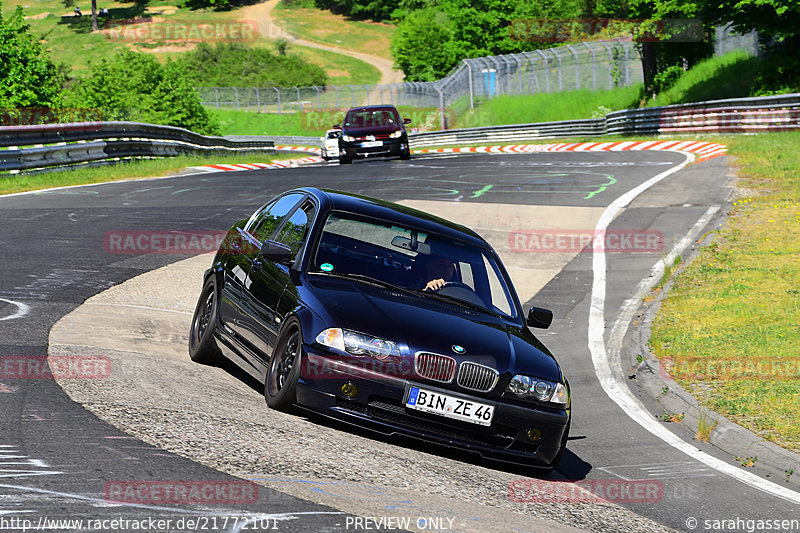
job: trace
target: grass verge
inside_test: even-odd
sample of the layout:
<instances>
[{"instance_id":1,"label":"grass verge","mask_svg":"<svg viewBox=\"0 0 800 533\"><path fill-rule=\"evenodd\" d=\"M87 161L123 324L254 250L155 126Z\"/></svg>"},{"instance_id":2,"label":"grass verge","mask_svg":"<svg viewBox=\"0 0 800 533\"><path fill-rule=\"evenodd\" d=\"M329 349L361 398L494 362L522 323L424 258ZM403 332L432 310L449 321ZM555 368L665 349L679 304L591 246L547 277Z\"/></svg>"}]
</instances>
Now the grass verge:
<instances>
[{"instance_id":1,"label":"grass verge","mask_svg":"<svg viewBox=\"0 0 800 533\"><path fill-rule=\"evenodd\" d=\"M396 26L392 24L351 20L344 16L332 13L328 11L315 8L312 1L306 4L294 2L288 5L282 0L273 11L273 16L280 20L290 34L298 36L308 41L358 52L366 53L387 59L392 59L390 51L390 42Z\"/></svg>"},{"instance_id":2,"label":"grass verge","mask_svg":"<svg viewBox=\"0 0 800 533\"><path fill-rule=\"evenodd\" d=\"M750 96L756 85L757 77L760 71L760 61L755 57L749 55L743 51L736 51L720 56L714 56L699 63L683 74L675 84L648 103L648 106L656 106Z\"/></svg>"},{"instance_id":3,"label":"grass verge","mask_svg":"<svg viewBox=\"0 0 800 533\"><path fill-rule=\"evenodd\" d=\"M113 165L28 174L0 174L0 194L7 194L66 186L99 183L149 177L158 177L172 175L187 167L215 164L254 163L269 163L275 160L301 158L303 154L282 154L278 155L258 154L204 157L200 156L181 156L170 158L143 160L134 160Z\"/></svg>"},{"instance_id":4,"label":"grass verge","mask_svg":"<svg viewBox=\"0 0 800 533\"><path fill-rule=\"evenodd\" d=\"M800 327L800 161L796 148L800 143L800 131L720 139L736 158L741 196L734 204L727 221L712 244L701 251L700 256L675 277L674 284L653 325L651 347L669 373L703 404L770 440L795 451L800 451Z\"/></svg>"},{"instance_id":5,"label":"grass verge","mask_svg":"<svg viewBox=\"0 0 800 533\"><path fill-rule=\"evenodd\" d=\"M557 93L543 93L521 96L499 96L487 101L457 118L456 127L470 127L511 124L517 124L591 118L601 118L611 111L637 107L641 85L607 90L580 90Z\"/></svg>"}]
</instances>

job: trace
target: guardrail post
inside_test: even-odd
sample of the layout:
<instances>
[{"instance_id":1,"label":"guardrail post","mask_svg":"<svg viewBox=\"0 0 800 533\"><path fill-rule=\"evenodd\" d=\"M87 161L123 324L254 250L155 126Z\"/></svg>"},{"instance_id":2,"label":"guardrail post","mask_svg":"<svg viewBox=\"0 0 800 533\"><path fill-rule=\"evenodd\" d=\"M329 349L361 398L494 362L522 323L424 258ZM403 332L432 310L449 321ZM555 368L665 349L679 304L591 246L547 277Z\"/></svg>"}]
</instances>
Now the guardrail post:
<instances>
[{"instance_id":1,"label":"guardrail post","mask_svg":"<svg viewBox=\"0 0 800 533\"><path fill-rule=\"evenodd\" d=\"M256 91L257 105L257 113L260 113L260 92L258 88L256 86L255 91Z\"/></svg>"},{"instance_id":2,"label":"guardrail post","mask_svg":"<svg viewBox=\"0 0 800 533\"><path fill-rule=\"evenodd\" d=\"M539 50L535 50L542 58L544 62L545 84L545 92L548 93L550 92L549 81L549 66L547 58L543 51Z\"/></svg>"},{"instance_id":3,"label":"guardrail post","mask_svg":"<svg viewBox=\"0 0 800 533\"><path fill-rule=\"evenodd\" d=\"M217 87L214 87L215 95L216 110L217 109L219 109L219 92Z\"/></svg>"},{"instance_id":4,"label":"guardrail post","mask_svg":"<svg viewBox=\"0 0 800 533\"><path fill-rule=\"evenodd\" d=\"M370 105L369 90L368 86L366 85L362 85L363 89L364 87L366 98L366 105Z\"/></svg>"},{"instance_id":5,"label":"guardrail post","mask_svg":"<svg viewBox=\"0 0 800 533\"><path fill-rule=\"evenodd\" d=\"M333 86L335 99L335 108L338 109L339 107L338 88L337 86Z\"/></svg>"},{"instance_id":6,"label":"guardrail post","mask_svg":"<svg viewBox=\"0 0 800 533\"><path fill-rule=\"evenodd\" d=\"M317 111L321 111L322 107L321 108L320 95L320 91L319 87L315 86L312 87L315 89L317 98Z\"/></svg>"},{"instance_id":7,"label":"guardrail post","mask_svg":"<svg viewBox=\"0 0 800 533\"><path fill-rule=\"evenodd\" d=\"M298 106L298 110L302 112L303 108L299 87L295 87L297 100Z\"/></svg>"},{"instance_id":8,"label":"guardrail post","mask_svg":"<svg viewBox=\"0 0 800 533\"><path fill-rule=\"evenodd\" d=\"M274 86L274 90L275 90L277 94L277 98L278 114L282 114L281 103L281 96L279 88L275 87Z\"/></svg>"},{"instance_id":9,"label":"guardrail post","mask_svg":"<svg viewBox=\"0 0 800 533\"><path fill-rule=\"evenodd\" d=\"M235 95L235 105L237 112L239 109L239 97L238 88L234 87L233 87Z\"/></svg>"}]
</instances>

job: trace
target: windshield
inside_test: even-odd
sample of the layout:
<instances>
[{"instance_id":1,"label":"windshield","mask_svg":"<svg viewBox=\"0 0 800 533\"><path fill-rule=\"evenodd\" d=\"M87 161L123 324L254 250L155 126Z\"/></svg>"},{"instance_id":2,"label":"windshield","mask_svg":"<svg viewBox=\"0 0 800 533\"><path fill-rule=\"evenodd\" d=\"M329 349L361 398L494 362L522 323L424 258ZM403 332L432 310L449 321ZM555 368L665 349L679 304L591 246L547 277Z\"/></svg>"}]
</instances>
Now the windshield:
<instances>
[{"instance_id":1,"label":"windshield","mask_svg":"<svg viewBox=\"0 0 800 533\"><path fill-rule=\"evenodd\" d=\"M367 276L386 284L412 291L424 297L450 299L455 303L506 317L516 318L517 314L510 288L500 270L495 255L489 249L431 234L426 234L413 228L401 227L387 222L341 213L330 213L308 272L348 276L355 278ZM440 280L442 287L435 291L429 287L434 280Z\"/></svg>"},{"instance_id":2,"label":"windshield","mask_svg":"<svg viewBox=\"0 0 800 533\"><path fill-rule=\"evenodd\" d=\"M398 113L395 109L389 108L383 109L350 110L345 117L345 126L356 128L364 128L388 126L396 125L400 124L400 118Z\"/></svg>"}]
</instances>

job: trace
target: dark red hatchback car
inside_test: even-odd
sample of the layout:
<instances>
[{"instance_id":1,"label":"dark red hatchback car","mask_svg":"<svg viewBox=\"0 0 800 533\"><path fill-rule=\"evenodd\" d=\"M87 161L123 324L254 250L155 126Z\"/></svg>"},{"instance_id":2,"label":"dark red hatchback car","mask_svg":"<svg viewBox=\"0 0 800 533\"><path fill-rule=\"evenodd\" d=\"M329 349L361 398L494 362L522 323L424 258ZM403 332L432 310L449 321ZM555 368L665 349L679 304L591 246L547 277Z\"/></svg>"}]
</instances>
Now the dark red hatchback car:
<instances>
[{"instance_id":1,"label":"dark red hatchback car","mask_svg":"<svg viewBox=\"0 0 800 533\"><path fill-rule=\"evenodd\" d=\"M395 106L379 105L357 107L349 109L345 116L343 124L333 126L337 129L341 129L339 163L344 164L350 163L357 158L398 156L402 159L410 159L410 152L407 133L404 126L411 123L410 119L402 119Z\"/></svg>"}]
</instances>

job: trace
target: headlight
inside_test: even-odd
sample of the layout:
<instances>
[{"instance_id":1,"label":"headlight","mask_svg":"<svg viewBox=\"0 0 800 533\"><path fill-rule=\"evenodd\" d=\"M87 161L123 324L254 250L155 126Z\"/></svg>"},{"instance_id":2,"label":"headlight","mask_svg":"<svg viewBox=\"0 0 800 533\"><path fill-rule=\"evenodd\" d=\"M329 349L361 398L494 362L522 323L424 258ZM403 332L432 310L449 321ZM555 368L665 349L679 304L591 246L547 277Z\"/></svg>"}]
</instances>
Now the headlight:
<instances>
[{"instance_id":1,"label":"headlight","mask_svg":"<svg viewBox=\"0 0 800 533\"><path fill-rule=\"evenodd\" d=\"M402 132L398 130L398 131L390 133L389 137L392 138L397 138L401 137L402 133Z\"/></svg>"},{"instance_id":2,"label":"headlight","mask_svg":"<svg viewBox=\"0 0 800 533\"><path fill-rule=\"evenodd\" d=\"M380 360L385 360L391 356L400 357L400 351L398 346L393 342L377 338L348 330L343 330L339 328L330 328L323 331L316 337L316 341L320 344L337 350L346 352L352 355L367 356Z\"/></svg>"},{"instance_id":3,"label":"headlight","mask_svg":"<svg viewBox=\"0 0 800 533\"><path fill-rule=\"evenodd\" d=\"M562 405L567 405L569 401L567 390L564 384L552 382L545 380L524 375L515 375L507 387L507 391L514 394L518 397L535 399L542 402L547 402Z\"/></svg>"},{"instance_id":4,"label":"headlight","mask_svg":"<svg viewBox=\"0 0 800 533\"><path fill-rule=\"evenodd\" d=\"M356 139L352 136L348 135L343 135L342 138L343 141L348 142L354 142L355 140Z\"/></svg>"}]
</instances>

